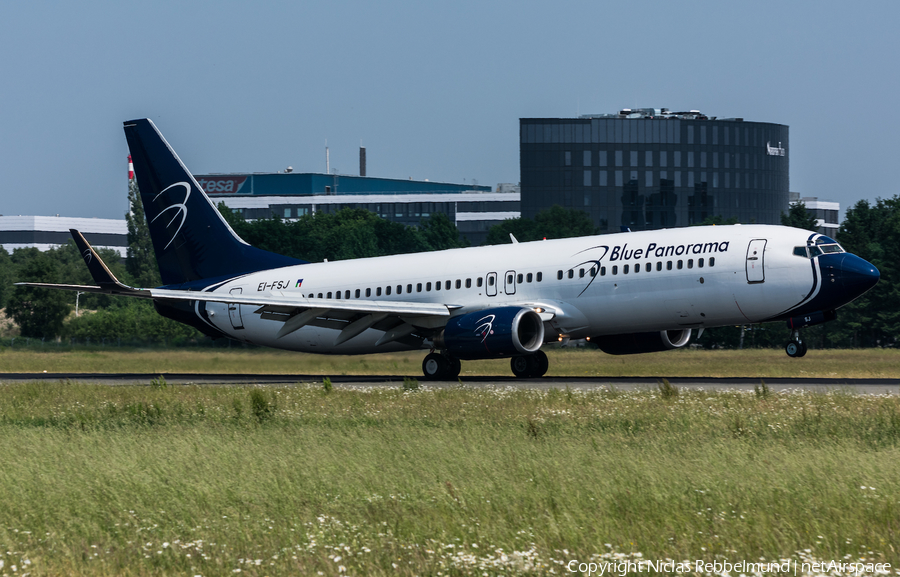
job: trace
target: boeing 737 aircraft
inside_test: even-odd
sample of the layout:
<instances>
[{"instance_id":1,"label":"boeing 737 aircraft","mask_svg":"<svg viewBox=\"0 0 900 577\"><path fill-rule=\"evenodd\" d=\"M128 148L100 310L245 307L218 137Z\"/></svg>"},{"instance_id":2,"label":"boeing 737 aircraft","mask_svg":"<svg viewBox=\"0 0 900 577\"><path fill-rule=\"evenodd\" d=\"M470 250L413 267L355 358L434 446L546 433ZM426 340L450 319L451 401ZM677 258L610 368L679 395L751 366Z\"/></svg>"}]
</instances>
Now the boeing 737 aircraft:
<instances>
[{"instance_id":1,"label":"boeing 737 aircraft","mask_svg":"<svg viewBox=\"0 0 900 577\"><path fill-rule=\"evenodd\" d=\"M125 131L164 287L135 289L119 282L77 230L71 231L97 286L22 284L152 299L158 312L207 334L275 348L324 354L358 354L430 348L422 366L428 379L454 378L460 373L460 360L510 358L513 373L521 378L543 376L549 365L541 346L548 342L587 338L608 354L629 354L686 347L695 329L785 320L792 332L785 351L794 358L807 353L799 329L835 318L835 311L876 285L880 272L868 262L847 252L827 236L787 227L764 225L706 226L529 242L333 262L309 263L251 247L235 234L149 118L125 122Z\"/></svg>"}]
</instances>

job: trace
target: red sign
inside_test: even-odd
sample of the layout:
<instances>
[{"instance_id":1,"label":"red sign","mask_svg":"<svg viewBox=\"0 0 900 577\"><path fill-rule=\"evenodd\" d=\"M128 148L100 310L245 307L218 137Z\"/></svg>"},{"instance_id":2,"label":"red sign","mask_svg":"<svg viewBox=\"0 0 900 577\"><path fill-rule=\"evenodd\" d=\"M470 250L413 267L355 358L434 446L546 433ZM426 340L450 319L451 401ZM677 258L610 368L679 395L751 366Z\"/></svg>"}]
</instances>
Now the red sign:
<instances>
[{"instance_id":1,"label":"red sign","mask_svg":"<svg viewBox=\"0 0 900 577\"><path fill-rule=\"evenodd\" d=\"M240 191L248 176L210 176L198 179L198 182L206 193L236 193Z\"/></svg>"}]
</instances>

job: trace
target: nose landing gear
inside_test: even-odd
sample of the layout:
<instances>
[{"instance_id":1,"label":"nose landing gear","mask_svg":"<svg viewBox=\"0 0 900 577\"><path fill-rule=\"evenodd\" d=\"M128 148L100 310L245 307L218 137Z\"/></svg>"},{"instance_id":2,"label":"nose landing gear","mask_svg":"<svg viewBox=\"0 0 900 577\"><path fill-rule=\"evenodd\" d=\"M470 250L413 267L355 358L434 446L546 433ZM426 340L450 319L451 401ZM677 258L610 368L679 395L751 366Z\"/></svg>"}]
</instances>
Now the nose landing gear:
<instances>
[{"instance_id":1,"label":"nose landing gear","mask_svg":"<svg viewBox=\"0 0 900 577\"><path fill-rule=\"evenodd\" d=\"M785 348L787 355L793 358L799 358L804 356L807 352L807 344L800 339L800 334L798 329L792 330L790 339Z\"/></svg>"}]
</instances>

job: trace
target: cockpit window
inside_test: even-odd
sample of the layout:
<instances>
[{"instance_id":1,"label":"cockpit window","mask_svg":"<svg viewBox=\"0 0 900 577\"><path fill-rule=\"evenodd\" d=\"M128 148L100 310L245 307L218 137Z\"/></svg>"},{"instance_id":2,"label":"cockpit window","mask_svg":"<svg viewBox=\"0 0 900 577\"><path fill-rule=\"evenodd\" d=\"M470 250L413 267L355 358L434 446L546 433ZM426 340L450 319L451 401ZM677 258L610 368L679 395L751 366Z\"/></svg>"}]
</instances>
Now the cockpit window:
<instances>
[{"instance_id":1,"label":"cockpit window","mask_svg":"<svg viewBox=\"0 0 900 577\"><path fill-rule=\"evenodd\" d=\"M799 247L794 247L793 251L793 255L798 256L805 258L808 258L807 248L803 246L797 246Z\"/></svg>"},{"instance_id":2,"label":"cockpit window","mask_svg":"<svg viewBox=\"0 0 900 577\"><path fill-rule=\"evenodd\" d=\"M841 253L845 252L839 244L835 240L823 235L818 235L813 244L807 247L795 247L793 253L798 256L808 256L808 258L814 258L822 254L835 253ZM804 249L808 254L804 255Z\"/></svg>"}]
</instances>

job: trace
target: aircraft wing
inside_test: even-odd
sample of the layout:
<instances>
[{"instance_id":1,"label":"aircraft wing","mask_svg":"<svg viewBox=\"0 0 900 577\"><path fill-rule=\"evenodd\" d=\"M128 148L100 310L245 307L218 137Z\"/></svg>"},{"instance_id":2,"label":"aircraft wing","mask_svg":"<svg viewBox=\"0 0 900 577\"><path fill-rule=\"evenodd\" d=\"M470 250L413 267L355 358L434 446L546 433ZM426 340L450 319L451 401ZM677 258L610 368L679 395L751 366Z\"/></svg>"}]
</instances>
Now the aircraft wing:
<instances>
[{"instance_id":1,"label":"aircraft wing","mask_svg":"<svg viewBox=\"0 0 900 577\"><path fill-rule=\"evenodd\" d=\"M201 291L188 291L157 288L136 288L120 283L79 231L72 229L71 234L97 285L78 285L22 282L16 285L24 286L109 294L162 301L197 301L256 306L255 314L259 314L265 319L285 322L277 337L283 337L307 325L342 329L335 343L340 344L369 328L375 328L386 332L378 344L383 344L404 338L419 329L434 329L444 326L452 311L460 306L436 303L308 298L301 295L274 291L261 292L256 295L239 295Z\"/></svg>"}]
</instances>

